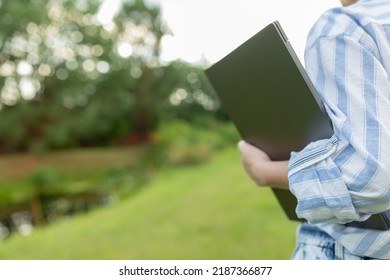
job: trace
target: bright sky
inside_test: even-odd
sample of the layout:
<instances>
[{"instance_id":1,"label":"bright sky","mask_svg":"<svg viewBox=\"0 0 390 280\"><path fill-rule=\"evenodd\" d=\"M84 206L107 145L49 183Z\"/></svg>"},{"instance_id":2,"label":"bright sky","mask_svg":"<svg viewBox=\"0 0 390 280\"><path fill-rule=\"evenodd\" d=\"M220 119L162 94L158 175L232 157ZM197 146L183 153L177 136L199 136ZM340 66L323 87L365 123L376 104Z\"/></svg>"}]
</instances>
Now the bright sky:
<instances>
[{"instance_id":1,"label":"bright sky","mask_svg":"<svg viewBox=\"0 0 390 280\"><path fill-rule=\"evenodd\" d=\"M303 55L306 38L311 26L323 12L332 7L340 6L340 2L335 0L210 0L146 0L146 2L161 5L163 18L172 31L173 36L166 36L163 42L163 51L162 56L163 60L168 61L179 58L192 63L199 62L202 57L206 58L210 63L216 62L268 24L275 20L279 20L298 56L303 60Z\"/></svg>"}]
</instances>

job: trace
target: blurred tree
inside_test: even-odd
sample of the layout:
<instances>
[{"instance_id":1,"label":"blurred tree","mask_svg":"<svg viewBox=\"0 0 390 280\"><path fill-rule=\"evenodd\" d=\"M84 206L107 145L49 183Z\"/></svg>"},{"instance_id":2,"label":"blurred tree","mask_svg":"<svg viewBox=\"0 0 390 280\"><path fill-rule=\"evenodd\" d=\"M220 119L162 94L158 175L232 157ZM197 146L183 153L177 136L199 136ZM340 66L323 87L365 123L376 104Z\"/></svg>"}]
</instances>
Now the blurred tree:
<instances>
[{"instance_id":1,"label":"blurred tree","mask_svg":"<svg viewBox=\"0 0 390 280\"><path fill-rule=\"evenodd\" d=\"M177 118L190 122L195 123L206 121L211 117L226 121L227 117L225 112L221 107L218 98L204 73L202 68L180 61L175 61L162 68L162 78L157 82L155 86L160 89L162 94L159 98L164 101L161 107L164 111L164 118L172 119ZM168 96L164 94L169 93Z\"/></svg>"},{"instance_id":2,"label":"blurred tree","mask_svg":"<svg viewBox=\"0 0 390 280\"><path fill-rule=\"evenodd\" d=\"M180 116L184 118L192 118L199 112L208 114L219 110L218 102L200 69L178 61L167 65L161 65L159 58L161 38L169 31L160 18L160 8L147 5L141 0L104 1L94 0L30 0L10 1L0 0L0 152L33 149L62 148L78 146L107 145L119 139L126 139L128 135L135 135L144 140L155 127L162 116Z\"/></svg>"}]
</instances>

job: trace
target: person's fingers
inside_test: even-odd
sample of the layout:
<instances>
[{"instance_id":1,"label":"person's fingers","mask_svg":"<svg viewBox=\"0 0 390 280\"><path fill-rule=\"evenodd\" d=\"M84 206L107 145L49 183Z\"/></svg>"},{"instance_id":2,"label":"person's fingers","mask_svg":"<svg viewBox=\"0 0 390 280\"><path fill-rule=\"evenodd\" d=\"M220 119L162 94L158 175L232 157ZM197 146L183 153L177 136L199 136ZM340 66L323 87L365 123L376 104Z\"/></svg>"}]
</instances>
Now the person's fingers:
<instances>
[{"instance_id":1,"label":"person's fingers","mask_svg":"<svg viewBox=\"0 0 390 280\"><path fill-rule=\"evenodd\" d=\"M259 149L243 140L242 140L238 142L238 148L242 153L246 154L250 154L255 153L261 151Z\"/></svg>"}]
</instances>

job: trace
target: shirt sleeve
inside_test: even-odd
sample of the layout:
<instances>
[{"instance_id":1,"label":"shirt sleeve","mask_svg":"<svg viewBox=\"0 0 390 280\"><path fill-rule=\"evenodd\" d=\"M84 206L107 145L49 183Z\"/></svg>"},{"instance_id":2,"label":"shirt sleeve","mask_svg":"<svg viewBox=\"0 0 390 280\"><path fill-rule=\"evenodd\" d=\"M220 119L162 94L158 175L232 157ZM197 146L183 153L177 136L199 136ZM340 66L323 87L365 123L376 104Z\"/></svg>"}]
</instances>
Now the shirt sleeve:
<instances>
[{"instance_id":1,"label":"shirt sleeve","mask_svg":"<svg viewBox=\"0 0 390 280\"><path fill-rule=\"evenodd\" d=\"M319 38L306 50L306 67L309 75L312 80L333 124L334 134L332 138L322 140L312 143L299 152L292 153L289 163L289 180L291 192L296 196L298 203L296 210L298 216L307 220L312 223L327 222L345 223L353 221L361 221L367 219L371 214L382 212L390 208L390 89L389 76L386 70L380 62L380 54L378 50L360 40L349 36L342 35L331 38L327 37Z\"/></svg>"}]
</instances>

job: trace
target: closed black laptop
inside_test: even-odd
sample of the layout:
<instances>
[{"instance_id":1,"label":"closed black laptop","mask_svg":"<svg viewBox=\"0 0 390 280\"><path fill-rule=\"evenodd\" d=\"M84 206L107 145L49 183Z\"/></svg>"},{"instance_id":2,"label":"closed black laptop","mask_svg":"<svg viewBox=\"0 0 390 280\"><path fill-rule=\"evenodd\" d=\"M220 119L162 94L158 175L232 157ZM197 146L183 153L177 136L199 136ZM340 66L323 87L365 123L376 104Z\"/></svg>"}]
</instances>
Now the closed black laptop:
<instances>
[{"instance_id":1,"label":"closed black laptop","mask_svg":"<svg viewBox=\"0 0 390 280\"><path fill-rule=\"evenodd\" d=\"M316 95L315 89L305 71L288 40L279 23L277 21L270 24L205 71L207 75L228 114L244 140L262 149L274 160L289 160L291 151L299 151L312 141L328 138L333 134L330 120L326 114L322 104ZM288 217L293 220L299 220L295 212L297 202L295 197L287 190L272 189ZM384 213L369 218L374 222L355 223L352 225L382 229L389 229L389 219Z\"/></svg>"}]
</instances>

